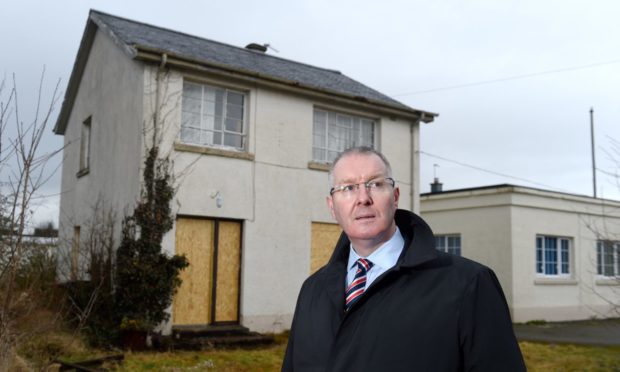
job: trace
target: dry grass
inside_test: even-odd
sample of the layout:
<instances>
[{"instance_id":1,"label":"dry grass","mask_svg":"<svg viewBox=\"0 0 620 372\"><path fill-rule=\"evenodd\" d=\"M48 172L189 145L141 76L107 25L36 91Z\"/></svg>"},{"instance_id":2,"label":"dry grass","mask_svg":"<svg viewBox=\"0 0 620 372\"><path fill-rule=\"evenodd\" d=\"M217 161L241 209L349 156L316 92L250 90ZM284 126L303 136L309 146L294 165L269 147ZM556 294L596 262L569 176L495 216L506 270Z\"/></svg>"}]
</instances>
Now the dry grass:
<instances>
[{"instance_id":1,"label":"dry grass","mask_svg":"<svg viewBox=\"0 0 620 372\"><path fill-rule=\"evenodd\" d=\"M251 350L183 351L171 352L125 352L125 361L119 365L110 364L105 367L118 371L168 371L172 372L191 371L279 371L286 344L286 336L276 337L277 345ZM546 372L559 371L620 371L620 346L610 347L601 347L520 342L529 372L542 371ZM20 356L39 369L50 363L48 357L53 355L69 361L83 360L118 353L118 351L106 352L90 349L82 342L71 335L60 332L55 332L36 337L20 347Z\"/></svg>"},{"instance_id":2,"label":"dry grass","mask_svg":"<svg viewBox=\"0 0 620 372\"><path fill-rule=\"evenodd\" d=\"M620 371L620 346L610 347L581 346L564 344L546 344L527 342L521 342L520 345L522 351L529 371L532 372L542 371L546 372L555 371Z\"/></svg>"}]
</instances>

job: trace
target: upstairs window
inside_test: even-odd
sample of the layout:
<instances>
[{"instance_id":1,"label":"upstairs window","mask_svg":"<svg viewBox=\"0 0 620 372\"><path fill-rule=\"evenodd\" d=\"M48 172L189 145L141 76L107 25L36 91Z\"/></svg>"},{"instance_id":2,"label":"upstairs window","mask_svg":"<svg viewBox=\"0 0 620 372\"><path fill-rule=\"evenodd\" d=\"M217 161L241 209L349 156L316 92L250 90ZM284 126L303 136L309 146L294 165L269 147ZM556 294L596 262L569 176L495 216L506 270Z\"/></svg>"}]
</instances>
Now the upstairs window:
<instances>
[{"instance_id":1,"label":"upstairs window","mask_svg":"<svg viewBox=\"0 0 620 372\"><path fill-rule=\"evenodd\" d=\"M82 124L81 129L80 141L79 164L79 175L87 172L89 168L90 156L91 130L91 125L92 117L88 117Z\"/></svg>"},{"instance_id":2,"label":"upstairs window","mask_svg":"<svg viewBox=\"0 0 620 372\"><path fill-rule=\"evenodd\" d=\"M571 263L570 264L571 252L571 239L567 238L551 236L536 236L536 273L541 275L550 276L569 276Z\"/></svg>"},{"instance_id":3,"label":"upstairs window","mask_svg":"<svg viewBox=\"0 0 620 372\"><path fill-rule=\"evenodd\" d=\"M219 87L188 82L184 82L183 86L182 107L182 117L180 139L183 143L201 146L217 147L242 151L247 150L245 110L246 94L242 92Z\"/></svg>"},{"instance_id":4,"label":"upstairs window","mask_svg":"<svg viewBox=\"0 0 620 372\"><path fill-rule=\"evenodd\" d=\"M440 251L456 255L461 257L461 238L459 234L452 234L450 235L435 235L435 241L436 249Z\"/></svg>"},{"instance_id":5,"label":"upstairs window","mask_svg":"<svg viewBox=\"0 0 620 372\"><path fill-rule=\"evenodd\" d=\"M620 277L620 241L599 240L597 243L597 274L606 277Z\"/></svg>"},{"instance_id":6,"label":"upstairs window","mask_svg":"<svg viewBox=\"0 0 620 372\"><path fill-rule=\"evenodd\" d=\"M318 109L315 109L313 123L313 160L322 163L331 163L339 153L351 147L358 146L365 146L374 147L375 121L367 118Z\"/></svg>"}]
</instances>

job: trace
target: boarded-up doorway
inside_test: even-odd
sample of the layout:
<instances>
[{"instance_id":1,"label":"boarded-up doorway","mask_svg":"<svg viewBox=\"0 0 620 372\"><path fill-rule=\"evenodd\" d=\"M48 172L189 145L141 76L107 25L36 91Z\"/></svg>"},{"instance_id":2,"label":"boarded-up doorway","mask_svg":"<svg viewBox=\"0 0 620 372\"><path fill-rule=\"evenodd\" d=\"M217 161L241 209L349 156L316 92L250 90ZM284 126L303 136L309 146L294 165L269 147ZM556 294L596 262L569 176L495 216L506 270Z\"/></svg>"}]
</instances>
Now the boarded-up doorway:
<instances>
[{"instance_id":1,"label":"boarded-up doorway","mask_svg":"<svg viewBox=\"0 0 620 372\"><path fill-rule=\"evenodd\" d=\"M331 256L342 231L338 224L328 223L312 222L311 227L311 262L310 273L313 273L326 264Z\"/></svg>"},{"instance_id":2,"label":"boarded-up doorway","mask_svg":"<svg viewBox=\"0 0 620 372\"><path fill-rule=\"evenodd\" d=\"M214 219L181 217L176 220L176 253L185 255L191 265L181 273L182 284L174 298L173 313L173 325L184 325L239 324L239 301L241 246L241 222L237 221Z\"/></svg>"}]
</instances>

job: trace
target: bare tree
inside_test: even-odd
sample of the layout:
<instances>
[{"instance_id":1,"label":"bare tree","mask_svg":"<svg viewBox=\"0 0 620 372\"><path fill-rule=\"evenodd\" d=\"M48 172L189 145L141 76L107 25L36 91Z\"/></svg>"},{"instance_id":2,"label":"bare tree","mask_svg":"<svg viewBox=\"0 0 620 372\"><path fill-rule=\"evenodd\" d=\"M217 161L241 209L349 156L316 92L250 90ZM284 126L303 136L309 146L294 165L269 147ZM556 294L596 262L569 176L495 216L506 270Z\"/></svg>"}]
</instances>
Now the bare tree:
<instances>
[{"instance_id":1,"label":"bare tree","mask_svg":"<svg viewBox=\"0 0 620 372\"><path fill-rule=\"evenodd\" d=\"M16 343L24 336L19 330L19 318L32 311L34 302L30 288L19 284L19 271L32 249L32 242L25 238L24 234L31 224L31 208L41 189L52 175L49 168L50 161L60 150L42 153L42 140L52 118L56 104L60 96L59 89L60 80L56 83L48 103L43 102L43 94L45 71L43 70L39 83L39 88L32 119L25 122L21 116L16 78L12 76L11 86L7 86L4 78L0 84L0 222L0 371L9 370Z\"/></svg>"},{"instance_id":2,"label":"bare tree","mask_svg":"<svg viewBox=\"0 0 620 372\"><path fill-rule=\"evenodd\" d=\"M590 253L590 260L594 269L586 275L593 276L593 280L587 280L582 284L587 291L595 295L605 306L593 306L589 304L585 305L596 317L605 318L620 318L620 209L617 203L609 202L604 199L600 199L601 214L602 218L583 216L582 219L586 226L593 234L595 238L595 250ZM598 172L608 177L611 184L620 190L620 142L609 137L610 144L604 151L612 164L612 170L597 169Z\"/></svg>"}]
</instances>

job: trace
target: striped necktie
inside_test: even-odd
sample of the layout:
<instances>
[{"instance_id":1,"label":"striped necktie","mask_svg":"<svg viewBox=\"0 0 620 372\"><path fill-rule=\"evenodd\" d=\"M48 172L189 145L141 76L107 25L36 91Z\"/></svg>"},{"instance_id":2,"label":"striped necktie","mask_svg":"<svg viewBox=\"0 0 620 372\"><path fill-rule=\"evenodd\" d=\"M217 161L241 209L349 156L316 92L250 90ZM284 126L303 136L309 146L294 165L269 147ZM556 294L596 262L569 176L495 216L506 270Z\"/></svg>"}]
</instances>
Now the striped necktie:
<instances>
[{"instance_id":1,"label":"striped necktie","mask_svg":"<svg viewBox=\"0 0 620 372\"><path fill-rule=\"evenodd\" d=\"M370 261L363 258L361 258L356 261L357 269L355 276L353 280L346 290L345 299L345 310L347 312L354 302L356 302L363 293L365 289L367 272L371 269L374 264Z\"/></svg>"}]
</instances>

